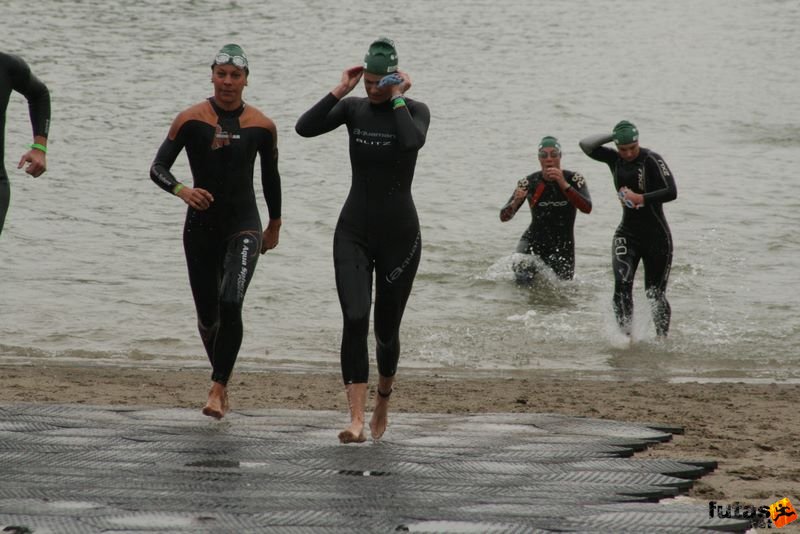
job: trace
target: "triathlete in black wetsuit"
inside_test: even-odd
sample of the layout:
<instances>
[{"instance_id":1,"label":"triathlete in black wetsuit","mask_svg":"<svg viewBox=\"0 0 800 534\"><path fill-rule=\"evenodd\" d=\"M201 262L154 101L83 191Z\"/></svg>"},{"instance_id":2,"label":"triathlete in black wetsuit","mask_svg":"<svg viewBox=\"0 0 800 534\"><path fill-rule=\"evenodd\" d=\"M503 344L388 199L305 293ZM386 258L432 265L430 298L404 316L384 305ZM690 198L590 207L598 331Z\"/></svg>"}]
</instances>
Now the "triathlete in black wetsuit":
<instances>
[{"instance_id":1,"label":"triathlete in black wetsuit","mask_svg":"<svg viewBox=\"0 0 800 534\"><path fill-rule=\"evenodd\" d=\"M613 237L612 250L612 263L615 279L613 303L616 320L624 334L630 335L633 310L633 279L640 260L644 263L646 293L652 304L652 314L657 335L662 338L668 335L672 310L666 297L666 291L672 259L673 247L671 233L663 211L662 204L673 200L678 196L674 177L661 156L650 150L639 146L638 131L634 125L627 121L621 121L615 127L611 135L601 134L588 137L579 142L582 150L593 159L604 162L609 166L614 179L614 184L623 205L623 217ZM618 150L601 146L613 140Z\"/></svg>"},{"instance_id":2,"label":"triathlete in black wetsuit","mask_svg":"<svg viewBox=\"0 0 800 534\"><path fill-rule=\"evenodd\" d=\"M177 116L151 167L150 177L164 190L182 198L188 205L183 237L190 282L197 313L199 331L212 367L212 387L203 413L219 419L228 411L227 386L242 340L242 306L246 290L254 272L259 254L277 246L281 221L281 188L278 167L277 132L274 123L258 110L241 101L249 72L246 56L239 46L231 44L220 49L212 66L213 97L189 108ZM254 164L257 153L260 159L263 190L269 212L270 222L263 234L253 186ZM194 187L179 183L169 170L184 147L190 164Z\"/></svg>"},{"instance_id":3,"label":"triathlete in black wetsuit","mask_svg":"<svg viewBox=\"0 0 800 534\"><path fill-rule=\"evenodd\" d=\"M574 277L575 256L574 223L577 209L588 214L593 209L588 187L583 176L579 173L560 168L561 148L557 139L546 135L540 142L538 148L539 163L542 169L520 180L512 196L500 211L500 220L505 222L511 219L526 200L530 206L532 218L531 224L520 239L515 252L536 255L561 279L568 280ZM529 262L522 262L514 267L518 282L531 282L536 272L536 266Z\"/></svg>"},{"instance_id":4,"label":"triathlete in black wetsuit","mask_svg":"<svg viewBox=\"0 0 800 534\"><path fill-rule=\"evenodd\" d=\"M369 366L367 342L374 270L376 288L374 325L377 342L376 356L379 373L378 393L370 427L374 439L380 438L386 427L389 400L400 352L399 327L420 259L421 239L417 214L411 193L411 187L418 151L424 145L430 116L426 105L402 96L411 86L410 76L397 70L397 56L392 41L381 39L371 45L363 66L344 70L340 84L301 117L296 124L296 131L305 138L320 135L345 124L348 130L352 176L351 189L339 217L334 237L334 261L337 289L344 321L341 351L341 367L351 414L351 426L339 434L341 442L360 442L366 440L363 431ZM363 74L367 98L342 98L356 86Z\"/></svg>"},{"instance_id":5,"label":"triathlete in black wetsuit","mask_svg":"<svg viewBox=\"0 0 800 534\"><path fill-rule=\"evenodd\" d=\"M20 57L0 52L0 234L3 228L10 200L10 187L4 161L4 144L6 112L11 92L15 90L27 98L33 133L33 143L30 148L21 158L17 168L21 168L27 163L25 171L36 178L46 171L46 160L47 142L50 120L50 97L48 89L31 71L26 62Z\"/></svg>"}]
</instances>

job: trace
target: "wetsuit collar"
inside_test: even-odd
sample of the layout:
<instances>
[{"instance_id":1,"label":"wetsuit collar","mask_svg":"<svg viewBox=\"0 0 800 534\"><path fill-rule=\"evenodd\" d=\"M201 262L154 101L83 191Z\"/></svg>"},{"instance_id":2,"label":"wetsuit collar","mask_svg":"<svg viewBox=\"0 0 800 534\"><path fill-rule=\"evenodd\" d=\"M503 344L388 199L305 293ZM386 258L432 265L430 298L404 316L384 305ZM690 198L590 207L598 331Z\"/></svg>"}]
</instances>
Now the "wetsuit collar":
<instances>
[{"instance_id":1,"label":"wetsuit collar","mask_svg":"<svg viewBox=\"0 0 800 534\"><path fill-rule=\"evenodd\" d=\"M634 162L642 161L646 159L647 155L649 152L649 150L645 148L640 146L639 153L638 153L636 158L634 158Z\"/></svg>"},{"instance_id":2,"label":"wetsuit collar","mask_svg":"<svg viewBox=\"0 0 800 534\"><path fill-rule=\"evenodd\" d=\"M392 99L390 98L385 101L380 103L374 103L368 99L367 99L370 105L374 107L383 108L381 107L390 108L391 110L392 104Z\"/></svg>"},{"instance_id":3,"label":"wetsuit collar","mask_svg":"<svg viewBox=\"0 0 800 534\"><path fill-rule=\"evenodd\" d=\"M219 115L240 116L244 110L246 106L245 102L243 100L241 105L237 108L233 110L226 110L217 105L215 101L213 96L208 98L208 100L215 112Z\"/></svg>"}]
</instances>

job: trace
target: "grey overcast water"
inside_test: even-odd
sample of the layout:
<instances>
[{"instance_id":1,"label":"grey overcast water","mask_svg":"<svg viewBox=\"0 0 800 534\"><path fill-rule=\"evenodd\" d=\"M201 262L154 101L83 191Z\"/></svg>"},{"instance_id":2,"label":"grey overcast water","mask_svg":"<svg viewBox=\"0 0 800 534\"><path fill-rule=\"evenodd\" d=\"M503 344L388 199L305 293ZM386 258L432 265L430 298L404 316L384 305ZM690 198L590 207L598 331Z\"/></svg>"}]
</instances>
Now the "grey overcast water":
<instances>
[{"instance_id":1,"label":"grey overcast water","mask_svg":"<svg viewBox=\"0 0 800 534\"><path fill-rule=\"evenodd\" d=\"M800 203L795 184L800 156L800 111L797 88L800 47L800 3L794 0L559 1L408 0L402 3L298 1L38 1L0 1L0 48L23 56L51 90L53 112L47 174L35 180L15 167L31 136L25 99L14 92L7 114L6 159L13 198L0 244L0 354L3 364L60 364L208 368L196 328L181 242L185 205L150 182L149 165L175 114L211 94L209 61L224 42L240 42L252 60L245 100L273 118L278 127L284 202L280 247L261 258L245 302L245 333L237 369L337 369L341 322L331 259L333 229L351 181L345 128L312 140L294 133L295 120L338 82L342 69L360 63L370 41L385 34L396 40L401 66L414 80L411 96L428 104L433 115L426 145L419 154L413 190L422 226L423 258L402 327L401 371L506 375L544 370L581 379L602 378L720 381L800 381L798 284ZM636 284L635 342L628 347L615 331L612 315L611 236L622 214L607 167L582 155L577 141L585 135L607 131L623 117L639 125L642 145L661 153L677 178L679 199L664 206L676 246L668 294L674 314L669 340L656 342L639 268ZM510 223L499 223L498 213L518 179L538 168L534 145L545 134L558 136L564 148L563 166L586 175L595 211L576 216L576 279L567 283L545 278L529 290L512 283L512 251L531 218L524 209ZM173 169L180 179L190 180L184 154Z\"/></svg>"}]
</instances>

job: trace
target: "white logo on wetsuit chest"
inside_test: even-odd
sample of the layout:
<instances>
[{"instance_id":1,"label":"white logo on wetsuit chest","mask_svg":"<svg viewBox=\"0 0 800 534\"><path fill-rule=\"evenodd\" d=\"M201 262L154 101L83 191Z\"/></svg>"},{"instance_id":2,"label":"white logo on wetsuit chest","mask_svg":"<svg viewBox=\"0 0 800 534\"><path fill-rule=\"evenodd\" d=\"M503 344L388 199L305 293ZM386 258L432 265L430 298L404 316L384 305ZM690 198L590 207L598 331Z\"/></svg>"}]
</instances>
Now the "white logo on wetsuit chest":
<instances>
[{"instance_id":1,"label":"white logo on wetsuit chest","mask_svg":"<svg viewBox=\"0 0 800 534\"><path fill-rule=\"evenodd\" d=\"M391 146L396 138L395 134L379 132L371 132L357 128L353 128L354 141L357 143L373 146Z\"/></svg>"},{"instance_id":2,"label":"white logo on wetsuit chest","mask_svg":"<svg viewBox=\"0 0 800 534\"><path fill-rule=\"evenodd\" d=\"M546 207L551 206L556 207L560 207L568 205L570 203L569 202L565 200L563 201L540 201L537 205L537 206L542 207Z\"/></svg>"},{"instance_id":3,"label":"white logo on wetsuit chest","mask_svg":"<svg viewBox=\"0 0 800 534\"><path fill-rule=\"evenodd\" d=\"M240 139L241 135L234 133L230 133L223 130L221 126L217 123L215 130L214 138L212 141L211 149L214 150L230 145L231 141Z\"/></svg>"}]
</instances>

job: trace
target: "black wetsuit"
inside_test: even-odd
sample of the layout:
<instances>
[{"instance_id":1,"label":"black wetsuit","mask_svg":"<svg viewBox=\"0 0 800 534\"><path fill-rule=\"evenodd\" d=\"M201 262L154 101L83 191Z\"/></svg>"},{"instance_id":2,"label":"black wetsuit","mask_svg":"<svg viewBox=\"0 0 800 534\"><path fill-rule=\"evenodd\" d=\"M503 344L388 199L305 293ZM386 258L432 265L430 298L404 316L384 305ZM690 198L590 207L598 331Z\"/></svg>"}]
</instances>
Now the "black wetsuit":
<instances>
[{"instance_id":1,"label":"black wetsuit","mask_svg":"<svg viewBox=\"0 0 800 534\"><path fill-rule=\"evenodd\" d=\"M577 209L589 214L592 208L591 199L585 178L581 174L568 170L562 170L565 179L570 187L563 193L557 183L544 181L541 170L526 177L523 181L527 182L528 192L526 198L531 210L532 222L520 239L515 252L536 255L561 279L570 279L574 278L575 257L574 224ZM531 264L515 266L519 281L529 281L535 274L535 266ZM515 210L513 205L514 193L501 210L500 215L501 220L506 221L511 219L522 204L518 205Z\"/></svg>"},{"instance_id":2,"label":"black wetsuit","mask_svg":"<svg viewBox=\"0 0 800 534\"><path fill-rule=\"evenodd\" d=\"M215 199L204 212L188 207L183 237L190 282L196 308L200 333L209 359L213 367L212 380L226 385L234 366L242 340L242 305L246 290L255 269L261 247L262 229L253 186L254 167L256 154L260 157L263 190L271 219L281 218L281 188L278 167L277 135L274 123L254 107L244 105L234 111L224 111L209 99L180 113L171 126L168 136L159 149L150 171L151 178L165 191L172 192L179 183L169 170L182 149L186 149L195 187L209 191Z\"/></svg>"},{"instance_id":3,"label":"black wetsuit","mask_svg":"<svg viewBox=\"0 0 800 534\"><path fill-rule=\"evenodd\" d=\"M645 148L641 148L638 156L631 162L624 161L616 150L601 146L587 154L594 159L607 163L612 173L616 190L625 187L644 196L644 206L638 209L623 206L623 217L614 234L612 246L612 263L615 279L613 302L617 323L624 332L629 333L633 310L633 279L640 260L644 263L646 293L652 304L652 313L656 331L659 336L666 336L670 327L671 307L665 295L672 261L673 247L671 233L663 211L662 204L673 200L678 196L674 177L661 156Z\"/></svg>"},{"instance_id":4,"label":"black wetsuit","mask_svg":"<svg viewBox=\"0 0 800 534\"><path fill-rule=\"evenodd\" d=\"M1 234L10 199L10 188L4 160L5 132L6 111L12 91L17 91L27 99L34 137L38 136L47 137L50 123L50 95L47 87L31 73L29 66L20 57L0 52L0 232Z\"/></svg>"},{"instance_id":5,"label":"black wetsuit","mask_svg":"<svg viewBox=\"0 0 800 534\"><path fill-rule=\"evenodd\" d=\"M377 343L376 355L379 373L387 378L395 375L400 352L399 327L420 259L421 239L416 209L411 193L411 187L418 151L424 145L430 117L426 104L409 99L406 106L393 110L390 101L375 106L365 98L348 97L340 101L329 93L297 121L296 130L301 136L312 137L331 131L343 124L347 125L352 173L351 189L339 217L335 232L333 249L336 283L344 321L341 351L342 374L345 384L367 382L369 367L367 342L374 270L376 282L374 324Z\"/></svg>"}]
</instances>

